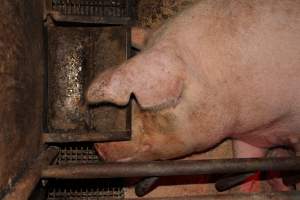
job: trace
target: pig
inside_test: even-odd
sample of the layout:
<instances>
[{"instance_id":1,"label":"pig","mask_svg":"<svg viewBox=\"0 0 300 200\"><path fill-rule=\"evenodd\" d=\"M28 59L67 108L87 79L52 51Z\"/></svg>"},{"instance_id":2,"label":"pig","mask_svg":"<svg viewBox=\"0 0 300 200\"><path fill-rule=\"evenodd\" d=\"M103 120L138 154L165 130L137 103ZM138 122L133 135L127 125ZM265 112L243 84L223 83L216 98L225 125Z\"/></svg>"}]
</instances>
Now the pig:
<instances>
[{"instance_id":1,"label":"pig","mask_svg":"<svg viewBox=\"0 0 300 200\"><path fill-rule=\"evenodd\" d=\"M129 161L162 160L178 158L197 152L203 152L213 147L228 138L233 140L234 153L236 158L264 157L268 149L276 147L287 146L296 152L300 152L300 1L294 0L254 0L250 1L238 0L202 0L186 9L154 31L133 29L133 35L139 36L132 39L136 47L141 48L141 52L121 65L113 67L97 75L88 88L86 94L86 100L91 104L107 102L122 106L127 105L130 99L133 99L132 141L96 144L97 151L105 159L109 161Z\"/></svg>"}]
</instances>

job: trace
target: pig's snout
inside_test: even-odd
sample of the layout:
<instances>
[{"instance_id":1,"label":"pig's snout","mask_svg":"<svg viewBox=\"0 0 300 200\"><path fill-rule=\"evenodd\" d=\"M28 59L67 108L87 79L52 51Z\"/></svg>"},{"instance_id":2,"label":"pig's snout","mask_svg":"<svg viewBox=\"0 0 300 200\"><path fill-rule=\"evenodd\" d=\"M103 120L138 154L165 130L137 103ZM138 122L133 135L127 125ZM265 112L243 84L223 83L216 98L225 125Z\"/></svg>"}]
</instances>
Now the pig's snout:
<instances>
[{"instance_id":1,"label":"pig's snout","mask_svg":"<svg viewBox=\"0 0 300 200\"><path fill-rule=\"evenodd\" d=\"M111 69L106 71L100 74L92 81L87 90L85 94L85 99L86 99L88 103L93 104L103 102L107 97L108 96L107 92L107 88L109 85L111 79L112 73Z\"/></svg>"},{"instance_id":2,"label":"pig's snout","mask_svg":"<svg viewBox=\"0 0 300 200\"><path fill-rule=\"evenodd\" d=\"M118 71L117 69L108 69L102 73L97 76L90 85L87 90L85 95L85 99L86 99L88 103L93 104L105 102L108 102L113 103L119 105L126 105L129 101L129 100L131 93L129 90L128 84L124 83L123 80L122 76Z\"/></svg>"}]
</instances>

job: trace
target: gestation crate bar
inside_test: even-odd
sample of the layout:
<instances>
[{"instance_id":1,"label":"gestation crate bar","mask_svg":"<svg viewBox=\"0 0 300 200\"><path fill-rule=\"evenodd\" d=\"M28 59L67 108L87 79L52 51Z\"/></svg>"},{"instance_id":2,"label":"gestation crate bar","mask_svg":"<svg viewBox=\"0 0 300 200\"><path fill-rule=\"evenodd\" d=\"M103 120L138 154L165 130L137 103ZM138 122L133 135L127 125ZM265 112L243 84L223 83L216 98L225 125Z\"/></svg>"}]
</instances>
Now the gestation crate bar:
<instances>
[{"instance_id":1,"label":"gestation crate bar","mask_svg":"<svg viewBox=\"0 0 300 200\"><path fill-rule=\"evenodd\" d=\"M42 172L42 177L45 178L68 179L82 179L105 178L112 178L145 177L154 177L146 179L146 182L158 179L158 177L164 176L191 175L216 174L229 174L250 173L256 171L293 171L298 173L300 168L300 157L292 157L288 158L259 158L237 159L228 159L206 160L193 161L189 160L167 161L138 162L122 163L113 162L97 164L71 165L51 165L45 168ZM244 200L248 199L257 200L295 200L300 198L300 192L276 192L274 193L261 193L239 194L240 193L196 196L157 198L147 198L144 200L214 200L212 199L229 200L235 199ZM129 199L133 200L137 199Z\"/></svg>"},{"instance_id":2,"label":"gestation crate bar","mask_svg":"<svg viewBox=\"0 0 300 200\"><path fill-rule=\"evenodd\" d=\"M26 200L37 183L41 178L74 179L114 178L129 177L141 177L187 175L218 174L222 174L243 173L257 171L266 171L270 170L275 171L293 171L297 173L300 168L300 157L284 158L262 158L240 159L229 159L207 160L192 161L187 160L173 161L140 162L122 163L83 164L65 165L50 165L60 150L56 147L50 147L41 154L33 165L28 169L26 174L22 177L11 192L4 197L5 200ZM222 200L237 199L242 200L246 199L261 200L266 199L279 200L290 200L299 199L300 192L286 192L282 193L261 193L241 194L211 195L184 197L153 198L147 200L175 200L179 199L188 200L203 200L218 199Z\"/></svg>"},{"instance_id":3,"label":"gestation crate bar","mask_svg":"<svg viewBox=\"0 0 300 200\"><path fill-rule=\"evenodd\" d=\"M258 171L294 171L296 172L300 170L300 157L293 157L289 158L259 158L237 159L227 159L205 160L189 160L167 161L138 162L120 163L117 162L113 163L72 165L60 166L50 165L43 169L42 174L43 178L71 179L102 178L148 177L161 176L192 175L215 174L225 174L244 173Z\"/></svg>"}]
</instances>

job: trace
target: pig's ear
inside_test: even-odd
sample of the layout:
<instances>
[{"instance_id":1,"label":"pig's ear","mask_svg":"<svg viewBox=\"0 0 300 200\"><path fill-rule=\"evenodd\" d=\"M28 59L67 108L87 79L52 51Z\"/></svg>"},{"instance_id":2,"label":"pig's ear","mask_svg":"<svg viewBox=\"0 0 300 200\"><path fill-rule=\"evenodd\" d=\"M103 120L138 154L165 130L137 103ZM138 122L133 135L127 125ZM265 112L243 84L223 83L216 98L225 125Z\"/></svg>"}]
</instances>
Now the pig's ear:
<instances>
[{"instance_id":1,"label":"pig's ear","mask_svg":"<svg viewBox=\"0 0 300 200\"><path fill-rule=\"evenodd\" d=\"M140 50L144 48L149 38L152 34L153 31L151 29L138 27L132 27L131 30L131 45L135 48Z\"/></svg>"},{"instance_id":2,"label":"pig's ear","mask_svg":"<svg viewBox=\"0 0 300 200\"><path fill-rule=\"evenodd\" d=\"M159 109L170 106L173 106L177 104L182 94L184 83L184 77L179 72L173 71L170 69L164 69L167 71L161 70L153 71L149 70L143 71L134 83L133 88L133 93L142 109Z\"/></svg>"},{"instance_id":3,"label":"pig's ear","mask_svg":"<svg viewBox=\"0 0 300 200\"><path fill-rule=\"evenodd\" d=\"M88 89L86 94L86 98L89 103L110 102L119 105L126 105L128 102L131 95L133 93L142 109L150 109L161 108L166 106L175 105L178 101L183 91L184 79L184 72L181 68L174 66L168 66L158 58L157 60L144 60L146 56L137 56L119 67L111 70L108 70L97 76Z\"/></svg>"}]
</instances>

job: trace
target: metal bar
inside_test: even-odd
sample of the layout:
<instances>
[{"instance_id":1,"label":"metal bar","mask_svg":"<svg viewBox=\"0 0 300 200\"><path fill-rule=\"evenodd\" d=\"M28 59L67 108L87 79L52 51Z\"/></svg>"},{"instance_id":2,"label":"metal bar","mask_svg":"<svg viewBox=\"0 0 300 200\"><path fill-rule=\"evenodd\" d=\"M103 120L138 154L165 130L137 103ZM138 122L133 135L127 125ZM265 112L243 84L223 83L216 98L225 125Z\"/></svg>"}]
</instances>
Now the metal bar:
<instances>
[{"instance_id":1,"label":"metal bar","mask_svg":"<svg viewBox=\"0 0 300 200\"><path fill-rule=\"evenodd\" d=\"M52 0L45 0L43 6L43 19L46 20L47 14L47 13L53 9L52 4Z\"/></svg>"},{"instance_id":2,"label":"metal bar","mask_svg":"<svg viewBox=\"0 0 300 200\"><path fill-rule=\"evenodd\" d=\"M194 196L186 197L177 197L157 198L143 198L143 200L299 200L300 196L300 192L274 192L272 193L259 193L243 194L235 193L231 194L213 195ZM136 199L126 199L129 200L138 200Z\"/></svg>"},{"instance_id":3,"label":"metal bar","mask_svg":"<svg viewBox=\"0 0 300 200\"><path fill-rule=\"evenodd\" d=\"M119 131L121 132L109 133L43 133L42 135L42 139L44 143L61 143L80 142L97 142L118 141L123 141L130 140L131 136L130 131Z\"/></svg>"},{"instance_id":4,"label":"metal bar","mask_svg":"<svg viewBox=\"0 0 300 200\"><path fill-rule=\"evenodd\" d=\"M149 193L150 192L154 189L155 189L155 187L160 178L161 177L148 177L144 179L137 183L135 187L135 193L138 197L142 197Z\"/></svg>"},{"instance_id":5,"label":"metal bar","mask_svg":"<svg viewBox=\"0 0 300 200\"><path fill-rule=\"evenodd\" d=\"M282 174L283 175L282 178L284 184L288 186L292 186L297 184L300 183L300 173L294 174L296 173L287 172Z\"/></svg>"},{"instance_id":6,"label":"metal bar","mask_svg":"<svg viewBox=\"0 0 300 200\"><path fill-rule=\"evenodd\" d=\"M67 15L63 15L59 12L55 11L52 11L48 13L54 21L59 22L81 23L84 24L104 24L121 25L125 25L129 23L130 22L130 18L128 17L115 17L109 16L111 17L93 16L87 16Z\"/></svg>"},{"instance_id":7,"label":"metal bar","mask_svg":"<svg viewBox=\"0 0 300 200\"><path fill-rule=\"evenodd\" d=\"M41 175L41 172L42 168L50 164L55 158L59 152L59 148L55 147L49 147L49 148L41 153L35 162L26 172L20 179L13 188L11 192L6 195L3 200L27 200L35 187L40 179Z\"/></svg>"},{"instance_id":8,"label":"metal bar","mask_svg":"<svg viewBox=\"0 0 300 200\"><path fill-rule=\"evenodd\" d=\"M274 171L288 171L286 170L296 171L300 169L300 157L294 158L259 158L237 159L200 160L199 161L191 160L165 161L140 162L124 163L110 163L86 165L58 166L49 166L42 171L42 176L46 178L64 178L68 179L93 178L106 178L129 177L141 177L164 176L187 175L193 175L227 173L236 173L253 172L258 170L263 171L273 170Z\"/></svg>"},{"instance_id":9,"label":"metal bar","mask_svg":"<svg viewBox=\"0 0 300 200\"><path fill-rule=\"evenodd\" d=\"M256 174L254 173L256 172L250 172L252 173L248 173L236 174L226 177L223 178L217 181L216 180L215 187L217 191L222 192L232 188L236 186L241 184L242 183L248 178Z\"/></svg>"}]
</instances>

